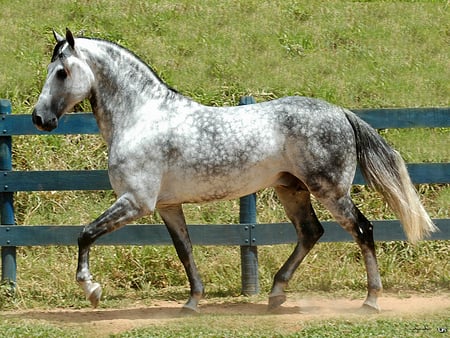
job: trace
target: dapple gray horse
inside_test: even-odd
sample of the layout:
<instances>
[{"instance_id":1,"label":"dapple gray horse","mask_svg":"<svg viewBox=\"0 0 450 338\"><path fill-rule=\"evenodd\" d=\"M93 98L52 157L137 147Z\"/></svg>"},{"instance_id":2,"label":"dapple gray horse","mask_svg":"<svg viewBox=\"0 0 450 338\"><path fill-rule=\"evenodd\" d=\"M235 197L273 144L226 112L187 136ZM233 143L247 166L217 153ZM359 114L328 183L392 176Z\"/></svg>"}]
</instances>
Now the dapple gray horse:
<instances>
[{"instance_id":1,"label":"dapple gray horse","mask_svg":"<svg viewBox=\"0 0 450 338\"><path fill-rule=\"evenodd\" d=\"M388 146L375 130L348 110L317 99L302 97L287 97L263 103L236 107L208 107L195 102L169 87L137 56L116 44L98 39L75 38L68 29L65 37L53 33L57 41L48 70L47 78L32 115L33 122L39 129L49 131L57 127L59 118L84 99L89 99L100 130L108 146L110 182L118 198L114 204L81 232L78 240L79 254L76 278L94 307L99 303L102 287L93 281L89 269L89 250L97 238L157 209L168 229L179 257L185 268L191 289L185 309L196 311L204 290L192 253L192 248L182 209L182 203L196 203L235 198L269 187L274 188L297 232L298 243L290 257L275 275L269 299L269 309L276 308L286 300L284 289L296 269L324 232L309 201L311 193L327 208L340 225L352 235L362 251L368 279L368 293L364 306L378 311L377 299L382 289L375 253L372 226L351 200L350 189L358 162L367 181L381 193L399 218L410 241L415 242L436 229L419 200L400 155Z\"/></svg>"}]
</instances>

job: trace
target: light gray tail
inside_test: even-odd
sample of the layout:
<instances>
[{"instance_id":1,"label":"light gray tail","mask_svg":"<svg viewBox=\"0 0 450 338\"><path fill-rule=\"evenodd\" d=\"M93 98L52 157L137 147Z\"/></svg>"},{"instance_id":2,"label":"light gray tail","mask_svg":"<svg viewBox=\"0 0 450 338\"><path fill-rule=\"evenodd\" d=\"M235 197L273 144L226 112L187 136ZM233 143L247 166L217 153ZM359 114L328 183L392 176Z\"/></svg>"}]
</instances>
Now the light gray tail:
<instances>
[{"instance_id":1,"label":"light gray tail","mask_svg":"<svg viewBox=\"0 0 450 338\"><path fill-rule=\"evenodd\" d=\"M390 147L382 137L370 126L350 111L346 111L346 115L348 120L352 126L355 134L358 161L362 171L363 175L368 183L381 193L402 224L405 233L409 241L414 243L423 238L438 230L429 217L420 201L416 191L412 183L405 164L399 153Z\"/></svg>"}]
</instances>

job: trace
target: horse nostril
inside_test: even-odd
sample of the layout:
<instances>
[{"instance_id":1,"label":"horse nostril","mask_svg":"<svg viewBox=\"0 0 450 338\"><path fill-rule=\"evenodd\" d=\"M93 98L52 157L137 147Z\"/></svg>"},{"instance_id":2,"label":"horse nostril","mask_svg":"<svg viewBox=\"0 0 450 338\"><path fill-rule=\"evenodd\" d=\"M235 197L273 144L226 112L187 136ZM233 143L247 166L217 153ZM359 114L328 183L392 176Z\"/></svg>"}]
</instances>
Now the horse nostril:
<instances>
[{"instance_id":1,"label":"horse nostril","mask_svg":"<svg viewBox=\"0 0 450 338\"><path fill-rule=\"evenodd\" d=\"M51 131L57 127L58 125L58 117L53 115L47 117L45 113L40 114L35 111L37 110L34 110L32 116L32 120L33 124L37 127L37 129L44 131Z\"/></svg>"},{"instance_id":2,"label":"horse nostril","mask_svg":"<svg viewBox=\"0 0 450 338\"><path fill-rule=\"evenodd\" d=\"M35 113L33 113L32 118L33 123L37 126L42 126L43 124L42 117L38 115Z\"/></svg>"}]
</instances>

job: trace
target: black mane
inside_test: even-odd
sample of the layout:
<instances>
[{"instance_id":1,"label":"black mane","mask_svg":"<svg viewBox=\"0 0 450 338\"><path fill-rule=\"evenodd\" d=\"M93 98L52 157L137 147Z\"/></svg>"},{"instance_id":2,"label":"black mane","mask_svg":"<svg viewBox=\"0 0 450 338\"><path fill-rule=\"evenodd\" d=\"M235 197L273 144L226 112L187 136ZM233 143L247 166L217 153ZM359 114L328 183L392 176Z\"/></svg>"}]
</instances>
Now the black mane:
<instances>
[{"instance_id":1,"label":"black mane","mask_svg":"<svg viewBox=\"0 0 450 338\"><path fill-rule=\"evenodd\" d=\"M59 41L54 48L51 60L51 62L55 61L58 57L58 55L59 55L63 45L66 43L66 40L61 40L63 41Z\"/></svg>"},{"instance_id":2,"label":"black mane","mask_svg":"<svg viewBox=\"0 0 450 338\"><path fill-rule=\"evenodd\" d=\"M156 72L152 67L145 62L137 55L132 51L122 46L117 43L111 41L98 38L83 37L79 37L84 39L95 40L108 43L124 50L125 50L132 55L148 68L160 82L164 84L169 90L175 93L180 93L175 89L166 83ZM54 48L51 60L51 62L55 61L58 57L61 51L62 47L67 41L68 40L62 40L58 42Z\"/></svg>"}]
</instances>

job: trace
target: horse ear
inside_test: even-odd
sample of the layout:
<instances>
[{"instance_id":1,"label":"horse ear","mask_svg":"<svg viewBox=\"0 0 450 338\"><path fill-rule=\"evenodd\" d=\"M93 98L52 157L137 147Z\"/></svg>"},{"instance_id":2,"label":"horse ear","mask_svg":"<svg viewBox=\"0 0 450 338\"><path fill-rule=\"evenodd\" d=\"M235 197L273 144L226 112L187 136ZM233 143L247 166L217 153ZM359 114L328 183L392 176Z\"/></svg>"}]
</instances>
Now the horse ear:
<instances>
[{"instance_id":1,"label":"horse ear","mask_svg":"<svg viewBox=\"0 0 450 338\"><path fill-rule=\"evenodd\" d=\"M59 34L54 30L53 31L53 35L56 41L59 42L63 41L64 39L64 37Z\"/></svg>"},{"instance_id":2,"label":"horse ear","mask_svg":"<svg viewBox=\"0 0 450 338\"><path fill-rule=\"evenodd\" d=\"M73 50L74 48L74 43L75 43L73 35L71 31L67 28L66 29L66 39L69 44L70 45Z\"/></svg>"}]
</instances>

